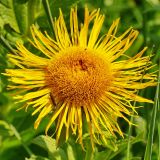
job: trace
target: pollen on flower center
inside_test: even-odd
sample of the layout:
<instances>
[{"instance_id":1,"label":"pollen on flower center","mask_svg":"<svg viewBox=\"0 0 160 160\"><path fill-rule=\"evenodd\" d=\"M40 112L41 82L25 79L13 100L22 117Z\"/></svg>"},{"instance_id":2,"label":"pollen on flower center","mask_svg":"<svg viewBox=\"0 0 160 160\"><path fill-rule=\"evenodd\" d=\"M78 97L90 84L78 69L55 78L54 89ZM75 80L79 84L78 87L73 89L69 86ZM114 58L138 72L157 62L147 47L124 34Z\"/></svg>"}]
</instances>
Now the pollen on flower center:
<instances>
[{"instance_id":1,"label":"pollen on flower center","mask_svg":"<svg viewBox=\"0 0 160 160\"><path fill-rule=\"evenodd\" d=\"M109 86L111 82L112 76L110 70L109 65L110 64L105 61L93 51L86 49L85 49L78 47L71 47L61 53L57 54L50 62L48 65L46 75L46 82L50 88L52 94L57 102L61 101L71 103L80 106L94 102L95 102L107 91Z\"/></svg>"}]
</instances>

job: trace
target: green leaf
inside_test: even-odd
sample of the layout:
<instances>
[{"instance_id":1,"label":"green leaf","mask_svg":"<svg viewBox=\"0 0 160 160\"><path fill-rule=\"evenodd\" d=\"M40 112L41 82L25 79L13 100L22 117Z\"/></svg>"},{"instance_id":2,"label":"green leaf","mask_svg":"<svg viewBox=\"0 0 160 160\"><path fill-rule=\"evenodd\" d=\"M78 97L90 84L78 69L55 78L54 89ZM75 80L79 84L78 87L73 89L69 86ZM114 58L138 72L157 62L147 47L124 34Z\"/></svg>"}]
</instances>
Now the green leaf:
<instances>
[{"instance_id":1,"label":"green leaf","mask_svg":"<svg viewBox=\"0 0 160 160\"><path fill-rule=\"evenodd\" d=\"M115 151L107 149L105 151L97 152L97 153L94 158L94 160L98 160L101 159L106 160L110 160L112 159L120 153L124 152L124 151L126 152L127 145L128 141L128 139L125 139L117 142L117 147L118 147L117 151ZM135 137L131 137L131 139L130 143L133 144L137 143L138 142L142 141L141 135L139 135Z\"/></svg>"},{"instance_id":2,"label":"green leaf","mask_svg":"<svg viewBox=\"0 0 160 160\"><path fill-rule=\"evenodd\" d=\"M14 0L13 1L13 10L15 17L17 23L19 28L19 31L24 34L25 33L28 31L28 19L27 15L28 15L27 3L23 3L25 4L18 2L20 1Z\"/></svg>"},{"instance_id":3,"label":"green leaf","mask_svg":"<svg viewBox=\"0 0 160 160\"><path fill-rule=\"evenodd\" d=\"M5 7L7 6L2 3L0 3L0 28L3 28L5 24L9 24L16 32L19 32L20 31L16 20L15 14L13 9L12 0L8 0L7 4L12 7L9 7L11 8Z\"/></svg>"},{"instance_id":4,"label":"green leaf","mask_svg":"<svg viewBox=\"0 0 160 160\"><path fill-rule=\"evenodd\" d=\"M146 132L147 132L146 128L147 128L146 120L143 118L139 116L137 117L135 117L134 120L134 124L136 125L135 129L136 133L136 135L142 135L143 137L141 138L145 138L146 136Z\"/></svg>"},{"instance_id":5,"label":"green leaf","mask_svg":"<svg viewBox=\"0 0 160 160\"><path fill-rule=\"evenodd\" d=\"M12 136L13 134L13 133L10 128L9 124L5 121L4 120L0 120L0 135L4 137Z\"/></svg>"},{"instance_id":6,"label":"green leaf","mask_svg":"<svg viewBox=\"0 0 160 160\"><path fill-rule=\"evenodd\" d=\"M37 17L41 12L42 8L39 7L41 3L40 4L40 0L33 0L35 1L29 0L10 0L4 1L6 0L1 0L0 3L0 28L5 28L3 27L7 24L9 24L12 29L18 33L24 34L24 35L28 33L30 25L34 22Z\"/></svg>"},{"instance_id":7,"label":"green leaf","mask_svg":"<svg viewBox=\"0 0 160 160\"><path fill-rule=\"evenodd\" d=\"M65 0L57 1L49 0L50 4L50 8L52 13L53 19L56 15L56 18L59 14L59 8L61 8L64 14L69 14L70 13L70 9L71 7L75 7L80 1L81 0Z\"/></svg>"},{"instance_id":8,"label":"green leaf","mask_svg":"<svg viewBox=\"0 0 160 160\"><path fill-rule=\"evenodd\" d=\"M41 147L48 152L50 158L54 160L67 160L67 157L65 153L61 148L57 148L56 141L57 140L50 138L52 137L46 136L40 135L42 136L39 136L34 139L33 139L32 143L33 143Z\"/></svg>"},{"instance_id":9,"label":"green leaf","mask_svg":"<svg viewBox=\"0 0 160 160\"><path fill-rule=\"evenodd\" d=\"M94 153L90 142L89 141L86 145L86 151L85 160L92 160L93 159L93 155Z\"/></svg>"},{"instance_id":10,"label":"green leaf","mask_svg":"<svg viewBox=\"0 0 160 160\"><path fill-rule=\"evenodd\" d=\"M68 159L71 160L76 160L73 148L68 142L67 145L67 151Z\"/></svg>"}]
</instances>

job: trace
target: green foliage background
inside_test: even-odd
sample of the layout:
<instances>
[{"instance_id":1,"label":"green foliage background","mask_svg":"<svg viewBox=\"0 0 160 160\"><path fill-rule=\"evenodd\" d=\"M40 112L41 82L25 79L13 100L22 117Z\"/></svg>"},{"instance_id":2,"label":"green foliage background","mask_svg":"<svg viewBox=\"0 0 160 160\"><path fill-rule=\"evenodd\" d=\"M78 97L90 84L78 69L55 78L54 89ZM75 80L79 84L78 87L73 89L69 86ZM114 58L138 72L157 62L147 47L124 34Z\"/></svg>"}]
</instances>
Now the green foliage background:
<instances>
[{"instance_id":1,"label":"green foliage background","mask_svg":"<svg viewBox=\"0 0 160 160\"><path fill-rule=\"evenodd\" d=\"M74 137L71 137L67 143L62 143L56 148L54 137L51 138L44 135L44 131L48 118L43 121L38 130L34 130L33 126L36 116L31 117L32 108L29 108L27 113L24 110L16 111L22 104L17 104L13 101L12 96L13 92L7 90L8 81L6 77L0 74L0 159L3 160L80 160L89 160L124 160L126 159L139 160L143 159L148 160L160 160L160 116L158 103L159 101L159 92L157 91L157 96L155 105L147 104L140 104L145 107L138 109L139 117L132 119L137 126L132 128L132 134L130 138L130 143L128 141L128 124L120 119L119 122L125 134L125 139L118 138L116 142L111 139L108 144L101 146L97 146L93 153L86 137L86 151L82 150L79 144L74 142ZM147 45L149 48L146 54L154 53L152 60L152 62L157 65L160 58L160 2L157 0L89 0L49 0L52 17L57 17L59 14L59 9L61 7L67 23L69 25L69 14L70 8L77 5L79 21L83 21L84 7L86 3L90 10L96 8L100 8L102 13L106 16L102 30L102 34L106 33L113 20L119 17L121 18L118 34L120 34L125 30L131 26L139 30L140 34L136 41L127 54L131 56L135 54ZM28 42L28 38L31 38L30 27L33 23L39 25L41 30L45 30L52 36L53 34L48 15L44 8L43 4L45 4L46 0L0 0L0 73L4 73L6 68L13 68L14 66L8 62L6 54L14 49L17 41L24 43L29 48L34 52L34 50ZM156 92L159 88L158 84L157 87L148 88L139 92L139 94L150 99L154 99ZM132 145L131 148L127 149L128 144ZM152 137L153 139L153 146L152 143ZM35 54L41 54L36 52Z\"/></svg>"}]
</instances>

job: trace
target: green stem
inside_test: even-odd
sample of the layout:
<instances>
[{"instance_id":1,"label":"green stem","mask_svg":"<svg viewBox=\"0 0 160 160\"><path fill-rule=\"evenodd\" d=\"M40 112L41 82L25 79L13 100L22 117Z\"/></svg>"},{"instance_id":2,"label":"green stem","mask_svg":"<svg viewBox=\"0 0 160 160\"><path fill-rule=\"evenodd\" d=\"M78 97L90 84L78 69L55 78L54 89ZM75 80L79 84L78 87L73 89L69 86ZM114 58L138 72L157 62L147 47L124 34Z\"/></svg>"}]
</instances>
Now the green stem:
<instances>
[{"instance_id":1,"label":"green stem","mask_svg":"<svg viewBox=\"0 0 160 160\"><path fill-rule=\"evenodd\" d=\"M131 141L132 129L132 125L129 125L128 133L128 137L127 150L126 160L130 160L131 159L130 155L131 145ZM143 82L143 78L145 74L146 70L146 68L150 60L151 53L149 56L149 60L147 61L146 66L144 69L141 80L140 81L141 84ZM131 124L133 124L133 119L134 121L133 114L134 116L134 111L132 111L132 115L130 119ZM133 106L134 108L136 105L136 101L134 101ZM139 90L138 89L136 94L138 95L139 94ZM153 48L152 49L153 51Z\"/></svg>"},{"instance_id":2,"label":"green stem","mask_svg":"<svg viewBox=\"0 0 160 160\"><path fill-rule=\"evenodd\" d=\"M20 135L16 129L11 123L10 126L10 127L13 132L15 136L21 143L26 151L29 155L30 157L34 156L34 155L30 149L28 147L23 141Z\"/></svg>"},{"instance_id":3,"label":"green stem","mask_svg":"<svg viewBox=\"0 0 160 160\"><path fill-rule=\"evenodd\" d=\"M30 33L31 35L30 31L30 27L34 22L34 21L36 18L38 12L40 12L38 9L38 7L40 4L39 0L29 0L28 3L28 25L27 29L28 27L27 34L29 36L31 36Z\"/></svg>"},{"instance_id":4,"label":"green stem","mask_svg":"<svg viewBox=\"0 0 160 160\"><path fill-rule=\"evenodd\" d=\"M42 0L43 5L48 19L50 25L53 33L54 33L54 27L53 20L50 8L48 0Z\"/></svg>"},{"instance_id":5,"label":"green stem","mask_svg":"<svg viewBox=\"0 0 160 160\"><path fill-rule=\"evenodd\" d=\"M152 153L153 141L155 126L156 117L158 108L159 100L159 95L160 79L160 66L159 64L159 68L158 83L156 88L156 92L154 102L154 107L152 112L151 121L150 123L148 137L147 144L145 152L144 160L151 160L152 158Z\"/></svg>"},{"instance_id":6,"label":"green stem","mask_svg":"<svg viewBox=\"0 0 160 160\"><path fill-rule=\"evenodd\" d=\"M157 159L160 160L160 116L157 117L158 118L158 126L157 127L158 127L158 158ZM158 106L157 107L158 108L158 113L160 113L160 101L158 101L158 104L157 104ZM160 72L160 61L159 61L159 72ZM158 79L158 84L160 83L160 79ZM160 74L160 73L159 74Z\"/></svg>"},{"instance_id":7,"label":"green stem","mask_svg":"<svg viewBox=\"0 0 160 160\"><path fill-rule=\"evenodd\" d=\"M158 160L160 160L160 117L158 117ZM159 109L158 111L160 111ZM158 104L158 106L159 106L159 105Z\"/></svg>"},{"instance_id":8,"label":"green stem","mask_svg":"<svg viewBox=\"0 0 160 160\"><path fill-rule=\"evenodd\" d=\"M160 160L160 116L156 117L158 118L158 160ZM158 112L160 112L160 101L158 101ZM160 84L160 79L159 77L158 84L159 86ZM159 73L160 71L160 60L159 62ZM159 74L160 76L160 73ZM160 93L159 92L159 94L160 94Z\"/></svg>"},{"instance_id":9,"label":"green stem","mask_svg":"<svg viewBox=\"0 0 160 160\"><path fill-rule=\"evenodd\" d=\"M132 129L133 129L132 126L133 125L129 125L128 133L128 137L127 150L127 158L126 156L127 159L125 160L130 160L131 159L130 156L131 145L131 141ZM130 119L131 124L133 123L134 118L133 117L134 111L132 111L132 115ZM137 106L136 105L136 101L134 101L133 107ZM137 92L137 96L139 93L139 89Z\"/></svg>"}]
</instances>

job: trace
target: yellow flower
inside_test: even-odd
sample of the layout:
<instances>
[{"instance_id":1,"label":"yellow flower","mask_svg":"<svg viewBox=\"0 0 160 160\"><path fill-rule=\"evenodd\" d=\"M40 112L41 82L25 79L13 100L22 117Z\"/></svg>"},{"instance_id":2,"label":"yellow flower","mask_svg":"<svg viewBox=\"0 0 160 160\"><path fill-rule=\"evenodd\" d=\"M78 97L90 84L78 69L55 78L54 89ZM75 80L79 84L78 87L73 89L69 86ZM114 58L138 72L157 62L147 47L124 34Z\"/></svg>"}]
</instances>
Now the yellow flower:
<instances>
[{"instance_id":1,"label":"yellow flower","mask_svg":"<svg viewBox=\"0 0 160 160\"><path fill-rule=\"evenodd\" d=\"M84 123L87 124L88 132L90 136L92 147L94 147L94 142L99 143L99 138L107 144L107 135L115 136L115 133L123 134L117 122L118 117L123 118L130 123L125 116L131 115L133 111L136 112L134 107L131 102L135 101L152 103L152 101L136 95L136 90L155 85L155 75L151 73L143 75L144 70L149 70L152 66L148 56L142 57L146 48L133 57L126 56L125 53L132 44L138 35L138 31L134 30L130 28L121 35L116 36L119 19L115 20L105 35L99 36L104 19L104 15L101 15L99 9L89 12L86 6L84 17L84 24L78 25L77 9L75 8L70 10L70 34L69 34L61 11L58 19L54 21L54 25L55 39L51 38L47 33L43 34L33 25L31 29L33 40L31 43L44 55L38 56L32 53L22 44L17 44L17 54L8 54L9 60L19 68L6 70L6 75L9 76L12 83L8 88L20 90L14 98L20 102L26 102L26 107L31 106L35 109L32 115L40 113L35 123L35 128L37 128L42 119L49 114L53 114L46 128L46 134L54 122L56 123L56 137L57 143L60 138L62 129L66 128L66 141L71 133L77 135L77 139L83 147ZM89 24L93 24L92 29L89 31ZM144 83L139 82L142 78L145 79ZM123 59L116 61L123 56Z\"/></svg>"}]
</instances>

